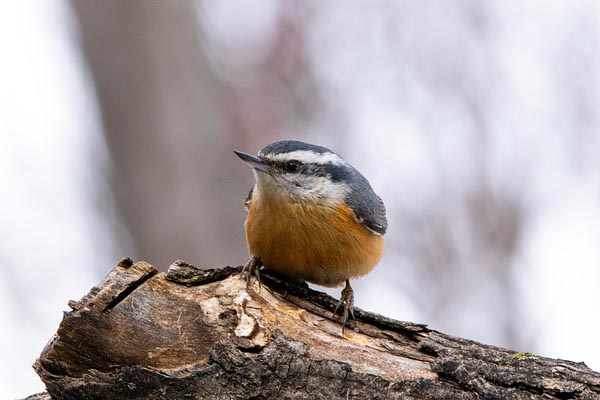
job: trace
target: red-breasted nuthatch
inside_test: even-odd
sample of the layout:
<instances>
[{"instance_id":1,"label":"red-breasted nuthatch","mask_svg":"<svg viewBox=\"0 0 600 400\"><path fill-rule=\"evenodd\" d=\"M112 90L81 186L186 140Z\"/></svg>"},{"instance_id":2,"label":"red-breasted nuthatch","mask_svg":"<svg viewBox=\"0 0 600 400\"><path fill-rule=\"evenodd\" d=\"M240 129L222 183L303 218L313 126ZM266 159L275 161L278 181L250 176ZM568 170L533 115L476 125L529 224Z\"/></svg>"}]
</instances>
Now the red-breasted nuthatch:
<instances>
[{"instance_id":1,"label":"red-breasted nuthatch","mask_svg":"<svg viewBox=\"0 0 600 400\"><path fill-rule=\"evenodd\" d=\"M354 296L349 280L366 274L372 270L381 258L387 226L385 206L379 196L374 192L366 178L344 159L327 148L296 141L285 141L274 142L262 149L257 156L238 151L234 153L253 168L256 181L245 202L248 213L245 225L248 248L251 258L246 267L247 279L254 273L259 279L258 271L262 265L268 271L290 280L305 281L328 287L337 287L346 282L337 309L343 304L343 330L349 314L354 318L353 308Z\"/></svg>"}]
</instances>

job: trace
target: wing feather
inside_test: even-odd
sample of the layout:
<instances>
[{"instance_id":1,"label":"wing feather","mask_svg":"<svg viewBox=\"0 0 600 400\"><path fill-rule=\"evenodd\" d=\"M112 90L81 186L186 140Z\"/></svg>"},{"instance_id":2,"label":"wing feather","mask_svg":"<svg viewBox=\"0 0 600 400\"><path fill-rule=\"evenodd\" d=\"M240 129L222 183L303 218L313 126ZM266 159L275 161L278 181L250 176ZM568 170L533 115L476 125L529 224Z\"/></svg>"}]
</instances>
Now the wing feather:
<instances>
[{"instance_id":1,"label":"wing feather","mask_svg":"<svg viewBox=\"0 0 600 400\"><path fill-rule=\"evenodd\" d=\"M369 183L358 171L354 170L354 178L351 192L346 198L346 203L353 211L358 220L367 228L372 232L379 235L383 235L386 233L388 224L387 223L385 206L381 198L374 192Z\"/></svg>"}]
</instances>

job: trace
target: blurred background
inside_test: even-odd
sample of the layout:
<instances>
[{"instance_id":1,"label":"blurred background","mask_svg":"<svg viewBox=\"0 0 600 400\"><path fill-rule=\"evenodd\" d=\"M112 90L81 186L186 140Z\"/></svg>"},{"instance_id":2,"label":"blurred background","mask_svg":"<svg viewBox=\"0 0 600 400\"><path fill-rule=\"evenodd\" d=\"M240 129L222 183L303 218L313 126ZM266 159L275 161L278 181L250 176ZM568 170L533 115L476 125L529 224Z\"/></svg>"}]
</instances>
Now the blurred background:
<instances>
[{"instance_id":1,"label":"blurred background","mask_svg":"<svg viewBox=\"0 0 600 400\"><path fill-rule=\"evenodd\" d=\"M231 153L234 148L254 153L271 141L293 138L331 147L361 170L387 204L389 225L384 260L370 275L355 282L356 306L403 320L425 323L436 330L525 352L585 362L600 371L600 290L600 4L596 1L453 1L421 2L394 0L336 2L332 1L218 0L191 2L27 0L0 4L0 189L0 398L17 398L40 391L44 388L30 366L57 328L69 299L79 299L124 256L146 260L163 269L178 257L201 267L243 264L247 259L243 230L245 196L253 182L251 171Z\"/></svg>"}]
</instances>

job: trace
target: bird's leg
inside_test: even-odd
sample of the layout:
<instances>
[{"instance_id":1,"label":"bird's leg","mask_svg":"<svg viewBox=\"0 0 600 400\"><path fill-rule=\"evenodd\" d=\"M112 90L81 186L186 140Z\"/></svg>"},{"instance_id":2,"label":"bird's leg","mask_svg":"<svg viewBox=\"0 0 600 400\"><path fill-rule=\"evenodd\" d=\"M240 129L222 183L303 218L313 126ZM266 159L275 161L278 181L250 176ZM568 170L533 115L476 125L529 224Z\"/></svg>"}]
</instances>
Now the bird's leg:
<instances>
[{"instance_id":1,"label":"bird's leg","mask_svg":"<svg viewBox=\"0 0 600 400\"><path fill-rule=\"evenodd\" d=\"M355 322L354 309L354 295L353 290L350 284L349 280L346 280L346 285L342 292L341 297L334 311L334 315L337 314L337 311L340 306L343 306L342 325L342 334L344 334L346 324L349 314Z\"/></svg>"},{"instance_id":2,"label":"bird's leg","mask_svg":"<svg viewBox=\"0 0 600 400\"><path fill-rule=\"evenodd\" d=\"M261 286L260 273L260 269L262 265L262 261L257 257L252 257L242 270L242 273L245 273L246 285L247 290L250 285L250 281L253 274L255 276L258 282L259 286L259 291Z\"/></svg>"}]
</instances>

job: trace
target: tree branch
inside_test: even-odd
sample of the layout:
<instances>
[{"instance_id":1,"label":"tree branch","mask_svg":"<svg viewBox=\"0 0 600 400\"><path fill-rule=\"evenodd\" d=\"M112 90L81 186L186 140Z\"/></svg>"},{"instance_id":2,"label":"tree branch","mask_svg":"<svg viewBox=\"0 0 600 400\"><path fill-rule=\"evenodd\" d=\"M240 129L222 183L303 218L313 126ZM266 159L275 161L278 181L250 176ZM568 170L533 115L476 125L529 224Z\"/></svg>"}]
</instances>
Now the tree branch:
<instances>
[{"instance_id":1,"label":"tree branch","mask_svg":"<svg viewBox=\"0 0 600 400\"><path fill-rule=\"evenodd\" d=\"M53 399L248 399L406 399L530 399L535 398L600 399L600 375L583 364L519 353L454 337L429 329L424 325L397 321L356 308L356 328L341 336L341 325L331 315L337 301L322 293L264 276L261 288L255 281L248 290L238 268L200 270L183 262L175 262L165 275L149 264L126 259L117 265L102 282L78 302L70 302L71 312L66 313L56 335L46 347L34 365Z\"/></svg>"}]
</instances>

